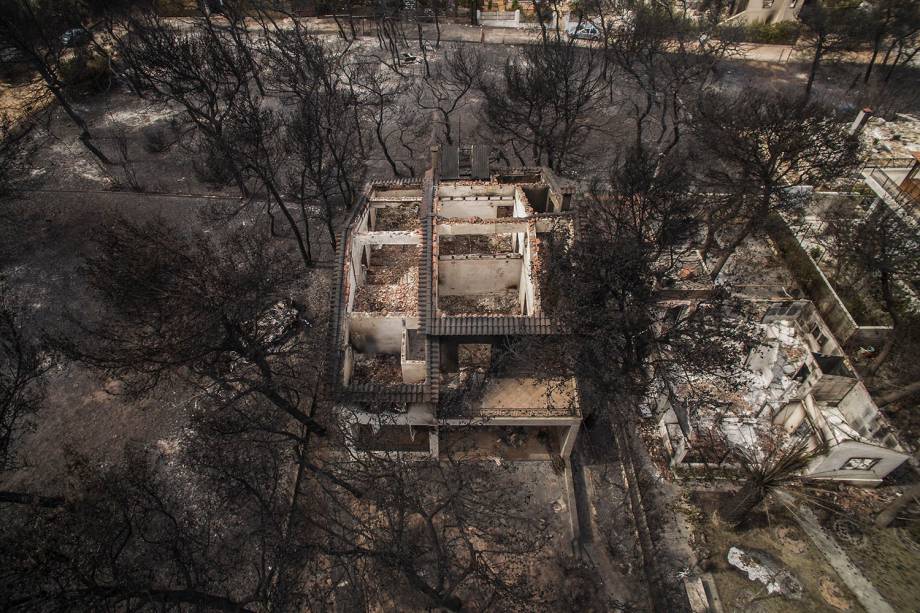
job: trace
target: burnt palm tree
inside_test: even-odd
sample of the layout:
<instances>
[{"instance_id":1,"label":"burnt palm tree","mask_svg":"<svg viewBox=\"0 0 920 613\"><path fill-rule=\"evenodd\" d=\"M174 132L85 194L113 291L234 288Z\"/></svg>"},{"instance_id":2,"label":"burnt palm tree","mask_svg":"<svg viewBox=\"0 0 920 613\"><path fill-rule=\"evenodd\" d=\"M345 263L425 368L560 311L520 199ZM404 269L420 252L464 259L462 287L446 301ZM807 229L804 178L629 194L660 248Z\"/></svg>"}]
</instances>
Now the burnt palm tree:
<instances>
[{"instance_id":1,"label":"burnt palm tree","mask_svg":"<svg viewBox=\"0 0 920 613\"><path fill-rule=\"evenodd\" d=\"M744 480L739 490L720 508L720 515L727 522L736 528L742 527L755 509L774 491L804 481L802 471L817 457L825 451L824 441L817 442L810 436L788 435L784 433L771 432L750 445L732 445L731 454L740 466Z\"/></svg>"}]
</instances>

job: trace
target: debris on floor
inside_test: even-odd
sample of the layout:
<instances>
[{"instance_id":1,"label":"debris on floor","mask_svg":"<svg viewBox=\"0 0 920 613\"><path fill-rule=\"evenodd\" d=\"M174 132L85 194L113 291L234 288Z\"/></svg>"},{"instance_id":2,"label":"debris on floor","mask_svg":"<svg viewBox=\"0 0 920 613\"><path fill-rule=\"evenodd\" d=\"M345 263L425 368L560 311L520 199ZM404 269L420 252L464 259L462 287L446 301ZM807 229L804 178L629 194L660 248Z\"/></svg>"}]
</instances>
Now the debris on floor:
<instances>
[{"instance_id":1,"label":"debris on floor","mask_svg":"<svg viewBox=\"0 0 920 613\"><path fill-rule=\"evenodd\" d=\"M355 354L353 367L352 381L358 383L372 382L382 384L391 384L402 383L402 374L399 354Z\"/></svg>"},{"instance_id":2,"label":"debris on floor","mask_svg":"<svg viewBox=\"0 0 920 613\"><path fill-rule=\"evenodd\" d=\"M729 563L747 576L750 580L759 582L765 586L768 594L777 594L797 600L802 598L803 589L802 585L789 571L782 568L780 563L767 553L754 549L744 550L733 546L729 550L727 557Z\"/></svg>"},{"instance_id":3,"label":"debris on floor","mask_svg":"<svg viewBox=\"0 0 920 613\"><path fill-rule=\"evenodd\" d=\"M512 289L504 291L479 294L443 296L438 296L438 307L442 314L453 315L470 315L493 314L520 315L520 308L519 293L517 289Z\"/></svg>"}]
</instances>

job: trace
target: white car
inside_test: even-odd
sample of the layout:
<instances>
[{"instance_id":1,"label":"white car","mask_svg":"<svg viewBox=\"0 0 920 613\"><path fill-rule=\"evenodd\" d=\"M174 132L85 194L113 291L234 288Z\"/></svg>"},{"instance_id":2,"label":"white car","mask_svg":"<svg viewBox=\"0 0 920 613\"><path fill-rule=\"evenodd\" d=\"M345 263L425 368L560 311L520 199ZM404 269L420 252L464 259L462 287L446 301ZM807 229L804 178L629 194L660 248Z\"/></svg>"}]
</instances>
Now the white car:
<instances>
[{"instance_id":1,"label":"white car","mask_svg":"<svg viewBox=\"0 0 920 613\"><path fill-rule=\"evenodd\" d=\"M569 37L573 39L600 40L601 36L600 30L594 25L589 23L587 24L582 24L571 27L568 32Z\"/></svg>"}]
</instances>

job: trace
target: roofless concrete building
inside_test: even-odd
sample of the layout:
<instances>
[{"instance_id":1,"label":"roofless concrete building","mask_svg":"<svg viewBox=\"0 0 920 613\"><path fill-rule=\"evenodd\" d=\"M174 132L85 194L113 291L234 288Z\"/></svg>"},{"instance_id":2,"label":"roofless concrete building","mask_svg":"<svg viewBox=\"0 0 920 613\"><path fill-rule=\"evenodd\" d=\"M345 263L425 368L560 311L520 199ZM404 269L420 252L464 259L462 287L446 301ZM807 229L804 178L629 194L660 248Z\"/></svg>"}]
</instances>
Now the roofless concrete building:
<instances>
[{"instance_id":1,"label":"roofless concrete building","mask_svg":"<svg viewBox=\"0 0 920 613\"><path fill-rule=\"evenodd\" d=\"M367 186L344 231L337 256L337 279L333 308L333 357L338 412L351 435L350 443L361 451L397 450L442 457L448 453L519 459L561 459L570 456L581 421L578 385L573 378L547 376L544 364L536 377L527 356L509 355L508 347L519 336L558 334L558 327L542 312L537 271L542 257L541 238L557 224L572 224L572 188L543 168L525 168L490 174L487 153L476 147L466 150L433 148L433 166L420 181L373 182Z\"/></svg>"}]
</instances>

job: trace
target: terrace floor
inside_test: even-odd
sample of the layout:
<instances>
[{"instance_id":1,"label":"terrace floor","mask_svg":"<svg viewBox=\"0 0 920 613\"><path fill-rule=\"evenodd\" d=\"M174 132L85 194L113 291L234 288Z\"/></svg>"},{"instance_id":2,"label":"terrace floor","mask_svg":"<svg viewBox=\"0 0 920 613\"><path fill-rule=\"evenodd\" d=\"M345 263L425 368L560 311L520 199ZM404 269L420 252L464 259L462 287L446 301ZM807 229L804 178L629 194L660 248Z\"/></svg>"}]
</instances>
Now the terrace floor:
<instances>
[{"instance_id":1,"label":"terrace floor","mask_svg":"<svg viewBox=\"0 0 920 613\"><path fill-rule=\"evenodd\" d=\"M381 312L415 314L418 309L418 275L419 247L415 245L385 245L376 247L372 251L365 284L357 288L352 311L357 312Z\"/></svg>"},{"instance_id":2,"label":"terrace floor","mask_svg":"<svg viewBox=\"0 0 920 613\"><path fill-rule=\"evenodd\" d=\"M480 315L484 314L507 315L519 315L521 311L518 288L501 291L477 294L438 296L438 310L445 315Z\"/></svg>"},{"instance_id":3,"label":"terrace floor","mask_svg":"<svg viewBox=\"0 0 920 613\"><path fill-rule=\"evenodd\" d=\"M395 384L402 383L402 373L399 354L365 354L355 353L351 382L356 383Z\"/></svg>"},{"instance_id":4,"label":"terrace floor","mask_svg":"<svg viewBox=\"0 0 920 613\"><path fill-rule=\"evenodd\" d=\"M408 203L396 206L387 206L376 208L375 213L374 231L403 231L414 230L419 227L419 205L415 203Z\"/></svg>"}]
</instances>

